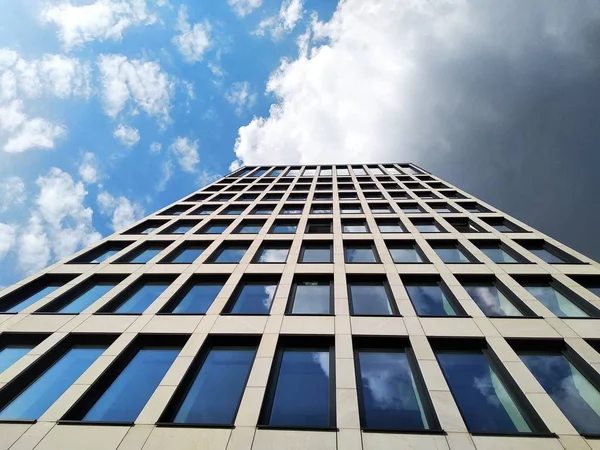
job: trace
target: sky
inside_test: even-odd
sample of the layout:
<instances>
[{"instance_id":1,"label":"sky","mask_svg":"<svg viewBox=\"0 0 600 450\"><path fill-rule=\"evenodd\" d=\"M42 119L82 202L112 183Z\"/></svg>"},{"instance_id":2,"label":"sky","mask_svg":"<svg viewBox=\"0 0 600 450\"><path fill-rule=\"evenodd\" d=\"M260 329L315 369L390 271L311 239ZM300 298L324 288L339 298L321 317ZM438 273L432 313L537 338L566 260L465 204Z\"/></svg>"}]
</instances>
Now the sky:
<instances>
[{"instance_id":1,"label":"sky","mask_svg":"<svg viewBox=\"0 0 600 450\"><path fill-rule=\"evenodd\" d=\"M240 165L387 162L412 162L593 258L600 259L598 192L600 159L600 3L596 0L476 0L179 0L0 0L0 286L9 285L85 247L211 182Z\"/></svg>"}]
</instances>

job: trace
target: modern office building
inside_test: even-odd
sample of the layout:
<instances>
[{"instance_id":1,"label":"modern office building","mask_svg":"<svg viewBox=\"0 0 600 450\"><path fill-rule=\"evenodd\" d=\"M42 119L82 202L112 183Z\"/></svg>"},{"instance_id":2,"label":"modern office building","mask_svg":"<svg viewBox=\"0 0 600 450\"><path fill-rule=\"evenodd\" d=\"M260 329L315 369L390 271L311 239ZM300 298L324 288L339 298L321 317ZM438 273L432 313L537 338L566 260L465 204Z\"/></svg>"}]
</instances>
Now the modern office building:
<instances>
[{"instance_id":1,"label":"modern office building","mask_svg":"<svg viewBox=\"0 0 600 450\"><path fill-rule=\"evenodd\" d=\"M600 265L413 164L371 164L365 165L244 167L99 243L0 292L0 450L475 450L600 450Z\"/></svg>"}]
</instances>

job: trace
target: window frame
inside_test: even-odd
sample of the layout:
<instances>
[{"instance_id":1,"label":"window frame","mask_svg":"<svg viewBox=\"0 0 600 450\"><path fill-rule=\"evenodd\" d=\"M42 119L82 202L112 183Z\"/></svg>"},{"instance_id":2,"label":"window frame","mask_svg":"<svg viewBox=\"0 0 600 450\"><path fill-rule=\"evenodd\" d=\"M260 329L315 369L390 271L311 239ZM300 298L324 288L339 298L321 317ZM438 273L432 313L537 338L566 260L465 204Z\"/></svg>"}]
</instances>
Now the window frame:
<instances>
[{"instance_id":1,"label":"window frame","mask_svg":"<svg viewBox=\"0 0 600 450\"><path fill-rule=\"evenodd\" d=\"M177 307L195 286L200 285L213 285L222 284L221 291L228 279L228 275L218 274L194 274L180 287L176 291L159 310L155 315L184 316L203 316L207 314L205 313L173 312ZM212 306L213 299L207 310ZM219 292L215 298L219 295Z\"/></svg>"},{"instance_id":2,"label":"window frame","mask_svg":"<svg viewBox=\"0 0 600 450\"><path fill-rule=\"evenodd\" d=\"M268 240L264 240L261 244L258 249L255 253L251 260L251 264L286 264L288 259L291 248L292 241L284 241ZM259 261L265 248L266 249L288 250L284 261L269 262Z\"/></svg>"},{"instance_id":3,"label":"window frame","mask_svg":"<svg viewBox=\"0 0 600 450\"><path fill-rule=\"evenodd\" d=\"M401 275L401 280L407 295L416 313L417 317L434 318L470 318L471 316L467 313L451 290L439 275ZM407 286L434 286L432 285L438 286L456 313L455 315L421 315L417 309L413 300L408 291Z\"/></svg>"},{"instance_id":4,"label":"window frame","mask_svg":"<svg viewBox=\"0 0 600 450\"><path fill-rule=\"evenodd\" d=\"M403 265L410 264L432 264L429 259L415 240L386 240L385 244L393 264L399 264ZM396 249L410 249L414 249L417 254L421 258L421 262L399 262L395 261L391 250Z\"/></svg>"},{"instance_id":5,"label":"window frame","mask_svg":"<svg viewBox=\"0 0 600 450\"><path fill-rule=\"evenodd\" d=\"M143 311L139 313L117 312L117 310L131 299L134 294L135 294L145 286L150 285L161 285L166 284L165 291L175 280L177 275L148 275L146 274L139 277L131 283L124 289L93 313L95 315L133 316L139 316L143 314ZM146 309L152 304L151 302Z\"/></svg>"},{"instance_id":6,"label":"window frame","mask_svg":"<svg viewBox=\"0 0 600 450\"><path fill-rule=\"evenodd\" d=\"M278 290L280 285L281 277L277 275L261 275L257 276L251 275L253 276L243 276L237 284L233 292L227 300L220 313L220 315L227 316L248 316L269 317ZM262 285L267 283L276 285L276 286L271 305L265 313L236 313L232 311L240 296L244 288L249 285Z\"/></svg>"},{"instance_id":7,"label":"window frame","mask_svg":"<svg viewBox=\"0 0 600 450\"><path fill-rule=\"evenodd\" d=\"M335 316L334 287L334 283L333 276L323 276L321 274L313 276L303 276L294 278L287 301L284 316L297 316L306 317L323 316L321 317ZM296 296L298 284L304 282L315 282L322 283L322 285L328 285L329 289L329 313L319 314L294 313L293 308L296 301Z\"/></svg>"},{"instance_id":8,"label":"window frame","mask_svg":"<svg viewBox=\"0 0 600 450\"><path fill-rule=\"evenodd\" d=\"M170 252L164 257L158 261L158 264L194 264L195 259L193 262L175 262L174 260L181 255L184 251L189 250L203 250L196 258L197 259L202 256L208 247L208 245L202 241L186 241L178 246Z\"/></svg>"},{"instance_id":9,"label":"window frame","mask_svg":"<svg viewBox=\"0 0 600 450\"><path fill-rule=\"evenodd\" d=\"M314 241L307 240L302 242L297 262L299 264L333 264L334 260L333 259L334 256L333 247L334 246L332 241L325 240L321 241L320 240ZM309 247L315 247L322 248L329 247L329 261L320 261L316 262L306 261L308 262L303 261L307 245Z\"/></svg>"},{"instance_id":10,"label":"window frame","mask_svg":"<svg viewBox=\"0 0 600 450\"><path fill-rule=\"evenodd\" d=\"M343 243L344 260L344 264L381 264L381 259L378 252L374 241L366 242L361 241L357 240L344 240ZM348 261L347 252L348 248L353 245L357 248L363 247L365 248L369 247L373 254L375 260L366 262L362 261L360 262L356 262Z\"/></svg>"},{"instance_id":11,"label":"window frame","mask_svg":"<svg viewBox=\"0 0 600 450\"><path fill-rule=\"evenodd\" d=\"M386 276L357 276L351 275L347 277L346 282L347 293L349 306L350 316L355 317L401 317L400 313L397 306L396 301ZM355 284L358 285L381 286L384 288L387 298L388 305L390 306L391 314L358 314L354 312L354 307L353 303L351 285Z\"/></svg>"},{"instance_id":12,"label":"window frame","mask_svg":"<svg viewBox=\"0 0 600 450\"><path fill-rule=\"evenodd\" d=\"M481 264L481 262L469 251L464 246L460 241L450 240L438 240L432 239L427 241L427 243L436 254L443 264L459 264L463 265L468 264ZM437 252L438 249L449 249L451 250L456 249L466 257L467 261L459 261L447 262L443 260Z\"/></svg>"}]
</instances>

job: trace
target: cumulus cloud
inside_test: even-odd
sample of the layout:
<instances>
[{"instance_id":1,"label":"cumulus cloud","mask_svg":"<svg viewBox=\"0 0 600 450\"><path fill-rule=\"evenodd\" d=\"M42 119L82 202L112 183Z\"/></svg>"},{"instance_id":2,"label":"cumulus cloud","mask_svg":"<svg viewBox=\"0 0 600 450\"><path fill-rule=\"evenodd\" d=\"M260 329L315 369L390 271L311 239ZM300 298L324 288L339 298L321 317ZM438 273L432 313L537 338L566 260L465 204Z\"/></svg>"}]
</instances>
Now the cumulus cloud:
<instances>
[{"instance_id":1,"label":"cumulus cloud","mask_svg":"<svg viewBox=\"0 0 600 450\"><path fill-rule=\"evenodd\" d=\"M235 106L236 115L240 115L243 113L244 109L252 107L255 103L257 97L255 93L251 92L249 82L246 81L242 82L235 82L226 94L226 100L231 104Z\"/></svg>"},{"instance_id":2,"label":"cumulus cloud","mask_svg":"<svg viewBox=\"0 0 600 450\"><path fill-rule=\"evenodd\" d=\"M62 1L58 3L47 5L41 12L41 21L54 24L58 29L58 35L64 47L68 50L94 40L121 40L124 32L128 27L150 25L157 21L156 16L147 10L146 0L98 0L88 4L74 4L69 1Z\"/></svg>"},{"instance_id":3,"label":"cumulus cloud","mask_svg":"<svg viewBox=\"0 0 600 450\"><path fill-rule=\"evenodd\" d=\"M152 142L150 146L150 152L153 153L158 153L160 152L162 148L162 144L158 142Z\"/></svg>"},{"instance_id":4,"label":"cumulus cloud","mask_svg":"<svg viewBox=\"0 0 600 450\"><path fill-rule=\"evenodd\" d=\"M13 247L16 241L16 229L14 226L4 223L0 223L0 260L2 260L5 256Z\"/></svg>"},{"instance_id":5,"label":"cumulus cloud","mask_svg":"<svg viewBox=\"0 0 600 450\"><path fill-rule=\"evenodd\" d=\"M268 31L274 40L278 40L284 35L293 31L304 12L303 0L284 0L281 5L280 10L278 15L268 17L262 20L252 34L259 36L264 36Z\"/></svg>"},{"instance_id":6,"label":"cumulus cloud","mask_svg":"<svg viewBox=\"0 0 600 450\"><path fill-rule=\"evenodd\" d=\"M128 102L133 102L135 106L146 112L150 116L155 116L164 121L168 121L171 97L174 89L174 82L169 75L162 71L159 63L142 60L129 60L125 55L100 55L98 62L101 75L102 95L106 114L112 117L117 116L125 107Z\"/></svg>"},{"instance_id":7,"label":"cumulus cloud","mask_svg":"<svg viewBox=\"0 0 600 450\"><path fill-rule=\"evenodd\" d=\"M197 170L197 165L200 160L198 152L198 140L190 141L189 138L177 137L171 146L169 147L171 151L175 156L181 168L186 172L192 173Z\"/></svg>"},{"instance_id":8,"label":"cumulus cloud","mask_svg":"<svg viewBox=\"0 0 600 450\"><path fill-rule=\"evenodd\" d=\"M95 155L90 152L86 152L83 157L78 170L80 176L85 183L92 184L96 183L99 179L98 168L98 161Z\"/></svg>"},{"instance_id":9,"label":"cumulus cloud","mask_svg":"<svg viewBox=\"0 0 600 450\"><path fill-rule=\"evenodd\" d=\"M228 3L232 8L236 15L243 17L251 13L255 9L262 5L262 0L228 0Z\"/></svg>"},{"instance_id":10,"label":"cumulus cloud","mask_svg":"<svg viewBox=\"0 0 600 450\"><path fill-rule=\"evenodd\" d=\"M105 191L103 191L98 195L97 200L100 211L103 215L111 217L111 226L114 231L119 231L125 228L130 224L142 218L145 213L143 207L139 204L131 201L124 196L115 197Z\"/></svg>"},{"instance_id":11,"label":"cumulus cloud","mask_svg":"<svg viewBox=\"0 0 600 450\"><path fill-rule=\"evenodd\" d=\"M223 176L221 175L216 173L212 173L208 171L204 170L203 170L198 177L196 181L198 187L203 187L218 180Z\"/></svg>"},{"instance_id":12,"label":"cumulus cloud","mask_svg":"<svg viewBox=\"0 0 600 450\"><path fill-rule=\"evenodd\" d=\"M200 61L205 53L211 46L211 38L210 40L211 27L208 21L205 21L191 25L188 21L186 5L182 5L179 9L178 14L177 31L180 33L173 37L173 43L188 63L194 63Z\"/></svg>"},{"instance_id":13,"label":"cumulus cloud","mask_svg":"<svg viewBox=\"0 0 600 450\"><path fill-rule=\"evenodd\" d=\"M112 135L121 142L125 146L129 148L133 147L140 139L139 131L136 128L121 124L119 124Z\"/></svg>"},{"instance_id":14,"label":"cumulus cloud","mask_svg":"<svg viewBox=\"0 0 600 450\"><path fill-rule=\"evenodd\" d=\"M11 176L0 183L0 212L4 212L15 206L23 204L26 199L26 189L23 180L17 176Z\"/></svg>"},{"instance_id":15,"label":"cumulus cloud","mask_svg":"<svg viewBox=\"0 0 600 450\"><path fill-rule=\"evenodd\" d=\"M173 173L173 162L169 159L163 163L161 167L161 176L157 185L156 188L157 191L160 192L164 191L168 182L172 177Z\"/></svg>"}]
</instances>

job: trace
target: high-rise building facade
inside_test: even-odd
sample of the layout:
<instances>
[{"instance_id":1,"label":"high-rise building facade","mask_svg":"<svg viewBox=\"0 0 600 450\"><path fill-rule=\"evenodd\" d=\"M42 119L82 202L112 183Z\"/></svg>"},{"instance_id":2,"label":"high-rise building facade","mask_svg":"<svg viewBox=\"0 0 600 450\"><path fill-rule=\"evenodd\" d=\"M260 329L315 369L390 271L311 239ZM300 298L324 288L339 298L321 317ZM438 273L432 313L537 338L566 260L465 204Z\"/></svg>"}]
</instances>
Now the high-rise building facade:
<instances>
[{"instance_id":1,"label":"high-rise building facade","mask_svg":"<svg viewBox=\"0 0 600 450\"><path fill-rule=\"evenodd\" d=\"M405 450L526 450L600 450L600 265L413 164L373 164L365 165L244 167L93 246L0 292L0 450Z\"/></svg>"}]
</instances>

